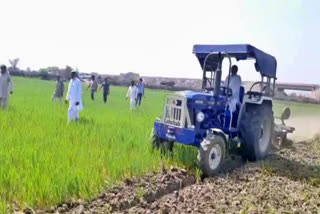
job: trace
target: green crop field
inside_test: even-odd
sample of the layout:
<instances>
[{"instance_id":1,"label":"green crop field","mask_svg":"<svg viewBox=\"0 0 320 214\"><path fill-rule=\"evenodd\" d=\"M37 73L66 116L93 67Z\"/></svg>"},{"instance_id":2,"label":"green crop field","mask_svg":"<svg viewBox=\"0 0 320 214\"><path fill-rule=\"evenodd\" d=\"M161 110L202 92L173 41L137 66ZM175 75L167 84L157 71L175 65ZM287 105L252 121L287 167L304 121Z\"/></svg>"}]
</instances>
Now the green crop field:
<instances>
[{"instance_id":1,"label":"green crop field","mask_svg":"<svg viewBox=\"0 0 320 214\"><path fill-rule=\"evenodd\" d=\"M291 108L292 116L295 117L306 117L311 116L317 118L319 118L320 116L320 105L314 104L298 103L282 101L274 101L274 110L276 115L280 115L283 108L287 106L288 106Z\"/></svg>"},{"instance_id":2,"label":"green crop field","mask_svg":"<svg viewBox=\"0 0 320 214\"><path fill-rule=\"evenodd\" d=\"M8 203L17 202L23 206L42 207L57 203L72 197L79 197L88 198L98 193L104 186L113 184L125 177L142 174L159 168L163 164L170 164L165 160L161 160L160 156L151 151L149 139L154 120L161 115L165 93L163 92L147 90L143 106L137 111L129 112L129 103L125 98L127 89L120 87L111 87L111 95L106 106L102 101L102 90L97 94L94 102L90 100L89 91L84 89L83 101L85 110L80 113L81 122L77 124L67 124L67 113L68 105L59 106L58 102L51 104L51 97L55 87L53 82L21 78L14 78L15 93L10 97L9 110L0 112L0 203L2 212ZM174 159L180 164L192 165L195 158L188 158L186 154L190 154L190 149L180 148Z\"/></svg>"},{"instance_id":3,"label":"green crop field","mask_svg":"<svg viewBox=\"0 0 320 214\"><path fill-rule=\"evenodd\" d=\"M14 78L15 89L14 93L10 98L9 109L5 111L0 110L0 212L6 212L7 206L16 203L23 207L28 206L39 208L49 206L71 198L89 198L95 195L103 188L116 183L126 177L137 175L142 175L147 172L159 169L162 165L179 164L188 167L196 167L196 148L179 146L172 160L160 158L160 155L152 151L149 140L152 127L155 118L161 115L164 100L166 91L147 90L145 99L141 108L133 112L129 111L129 103L125 100L126 88L118 87L112 87L107 106L102 101L102 92L97 93L95 102L90 100L89 91L84 89L83 100L85 109L80 114L81 123L77 124L67 124L67 105L60 106L57 102L51 104L51 97L54 90L54 81L43 81L34 79ZM319 106L305 104L275 103L275 109L276 115L284 105L290 105L292 109L292 114L296 113L320 114Z\"/></svg>"}]
</instances>

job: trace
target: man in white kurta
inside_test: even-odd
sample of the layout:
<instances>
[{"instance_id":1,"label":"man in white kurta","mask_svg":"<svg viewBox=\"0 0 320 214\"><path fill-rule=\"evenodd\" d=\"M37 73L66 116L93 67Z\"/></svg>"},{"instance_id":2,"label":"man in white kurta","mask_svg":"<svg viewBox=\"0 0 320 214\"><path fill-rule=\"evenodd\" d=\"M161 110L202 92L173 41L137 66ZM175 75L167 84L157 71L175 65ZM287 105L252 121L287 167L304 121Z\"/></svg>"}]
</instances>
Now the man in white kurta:
<instances>
[{"instance_id":1,"label":"man in white kurta","mask_svg":"<svg viewBox=\"0 0 320 214\"><path fill-rule=\"evenodd\" d=\"M0 69L1 69L0 78L0 108L6 108L8 107L8 103L9 93L9 91L11 95L13 92L13 84L10 76L5 65L2 65Z\"/></svg>"},{"instance_id":2,"label":"man in white kurta","mask_svg":"<svg viewBox=\"0 0 320 214\"><path fill-rule=\"evenodd\" d=\"M137 88L134 81L132 81L130 86L129 87L126 95L126 99L128 99L129 97L130 101L130 110L134 110L136 105L136 100Z\"/></svg>"},{"instance_id":3,"label":"man in white kurta","mask_svg":"<svg viewBox=\"0 0 320 214\"><path fill-rule=\"evenodd\" d=\"M71 78L72 77L69 83L68 90L66 97L66 100L69 101L68 116L68 122L70 122L74 119L77 123L79 120L79 110L80 112L83 108L82 103L82 88L81 81L78 79L77 74L74 70L71 74Z\"/></svg>"},{"instance_id":4,"label":"man in white kurta","mask_svg":"<svg viewBox=\"0 0 320 214\"><path fill-rule=\"evenodd\" d=\"M230 78L229 75L227 76L225 81L224 84L225 87L228 87L228 82L229 84L229 88L231 88L232 92L232 96L228 98L229 103L230 105L230 109L232 112L236 111L236 107L240 102L240 89L242 82L241 78L238 74L237 76L238 68L236 65L233 65L231 69L231 74Z\"/></svg>"}]
</instances>

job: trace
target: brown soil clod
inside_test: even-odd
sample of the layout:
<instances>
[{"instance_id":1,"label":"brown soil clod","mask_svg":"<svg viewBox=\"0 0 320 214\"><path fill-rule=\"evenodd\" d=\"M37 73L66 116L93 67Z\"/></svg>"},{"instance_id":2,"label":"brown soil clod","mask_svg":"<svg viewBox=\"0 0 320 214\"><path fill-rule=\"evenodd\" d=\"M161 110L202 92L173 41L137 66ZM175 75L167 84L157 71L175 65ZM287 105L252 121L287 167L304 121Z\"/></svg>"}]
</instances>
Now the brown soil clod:
<instances>
[{"instance_id":1,"label":"brown soil clod","mask_svg":"<svg viewBox=\"0 0 320 214\"><path fill-rule=\"evenodd\" d=\"M53 209L38 211L38 213L73 213L77 214L84 213L114 213L125 212L131 208L137 206L147 210L151 203L168 194L176 194L183 188L196 183L196 179L195 176L188 174L186 170L175 167L173 167L164 174L164 169L161 173L154 175L148 175L142 178L125 179L122 185L111 188L95 197L91 201L79 203L79 202L70 201L60 205ZM169 208L162 208L162 212L166 213Z\"/></svg>"}]
</instances>

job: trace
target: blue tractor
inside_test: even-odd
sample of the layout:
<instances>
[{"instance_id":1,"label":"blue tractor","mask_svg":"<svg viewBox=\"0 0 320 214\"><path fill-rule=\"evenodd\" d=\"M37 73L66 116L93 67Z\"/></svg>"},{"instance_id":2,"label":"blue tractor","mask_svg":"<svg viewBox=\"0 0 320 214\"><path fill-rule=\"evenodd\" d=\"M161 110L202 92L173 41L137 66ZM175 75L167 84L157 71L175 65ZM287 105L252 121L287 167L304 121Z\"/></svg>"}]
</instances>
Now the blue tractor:
<instances>
[{"instance_id":1,"label":"blue tractor","mask_svg":"<svg viewBox=\"0 0 320 214\"><path fill-rule=\"evenodd\" d=\"M271 146L273 138L274 121L272 105L272 99L274 92L276 77L276 69L277 63L274 57L250 45L244 44L238 45L194 45L193 52L197 57L203 71L202 92L188 91L176 92L166 97L162 117L155 122L151 138L152 146L163 151L172 151L174 143L178 143L195 146L199 148L199 152L198 156L200 168L205 176L212 176L218 173L225 158L230 152L235 151L239 152L244 159L251 161L255 161L266 157ZM228 84L224 86L221 80L222 72L222 64L229 64L228 68L230 77L233 57L236 61L253 59L255 70L261 74L261 80L253 84L251 88L245 93L244 87L240 87L239 101L236 109L231 111L230 108L230 98L232 95L232 91ZM253 90L254 86L258 86L258 90ZM222 62L227 59L227 63Z\"/></svg>"}]
</instances>

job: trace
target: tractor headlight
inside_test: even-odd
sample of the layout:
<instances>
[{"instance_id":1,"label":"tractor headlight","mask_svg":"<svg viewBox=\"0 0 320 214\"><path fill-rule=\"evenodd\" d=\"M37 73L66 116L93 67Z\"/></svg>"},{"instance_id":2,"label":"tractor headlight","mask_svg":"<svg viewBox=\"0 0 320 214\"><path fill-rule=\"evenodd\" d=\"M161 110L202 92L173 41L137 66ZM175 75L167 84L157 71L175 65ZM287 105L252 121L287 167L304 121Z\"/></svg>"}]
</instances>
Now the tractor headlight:
<instances>
[{"instance_id":1,"label":"tractor headlight","mask_svg":"<svg viewBox=\"0 0 320 214\"><path fill-rule=\"evenodd\" d=\"M196 120L199 122L200 122L204 121L205 117L204 113L203 112L199 112L196 116Z\"/></svg>"}]
</instances>

